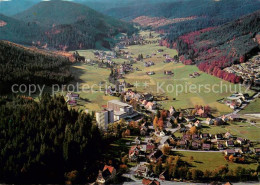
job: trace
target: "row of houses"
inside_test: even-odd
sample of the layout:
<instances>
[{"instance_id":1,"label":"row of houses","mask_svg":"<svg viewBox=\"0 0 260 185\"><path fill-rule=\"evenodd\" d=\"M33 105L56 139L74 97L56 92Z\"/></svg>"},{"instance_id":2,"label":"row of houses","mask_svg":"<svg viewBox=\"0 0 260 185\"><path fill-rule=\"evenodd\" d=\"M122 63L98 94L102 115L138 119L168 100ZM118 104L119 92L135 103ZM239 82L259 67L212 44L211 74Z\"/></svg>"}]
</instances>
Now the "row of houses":
<instances>
[{"instance_id":1,"label":"row of houses","mask_svg":"<svg viewBox=\"0 0 260 185\"><path fill-rule=\"evenodd\" d=\"M237 75L242 77L243 81L244 84L247 85L259 86L260 84L260 71L259 67L260 63L260 54L257 55L252 58L247 62L240 64L233 65L227 68L224 70L230 73L233 73Z\"/></svg>"},{"instance_id":2,"label":"row of houses","mask_svg":"<svg viewBox=\"0 0 260 185\"><path fill-rule=\"evenodd\" d=\"M167 143L170 145L184 149L188 149L197 150L201 149L204 150L220 150L229 149L235 147L242 147L240 148L248 147L248 149L251 144L251 142L247 140L240 137L238 138L233 138L233 136L228 132L224 134L216 134L212 135L208 133L195 134L191 135L189 134L185 134L180 138L174 138L173 142ZM171 144L174 143L176 144Z\"/></svg>"}]
</instances>

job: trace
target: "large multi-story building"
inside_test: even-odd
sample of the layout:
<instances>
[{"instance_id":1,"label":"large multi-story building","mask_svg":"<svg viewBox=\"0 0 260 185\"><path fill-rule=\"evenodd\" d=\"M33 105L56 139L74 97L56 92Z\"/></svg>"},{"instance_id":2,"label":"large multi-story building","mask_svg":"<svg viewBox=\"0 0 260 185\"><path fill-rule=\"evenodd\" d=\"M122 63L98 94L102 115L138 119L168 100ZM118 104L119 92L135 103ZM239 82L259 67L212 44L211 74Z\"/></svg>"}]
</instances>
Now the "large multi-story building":
<instances>
[{"instance_id":1,"label":"large multi-story building","mask_svg":"<svg viewBox=\"0 0 260 185\"><path fill-rule=\"evenodd\" d=\"M108 101L107 105L108 109L114 110L114 120L116 121L127 117L128 116L133 114L134 113L133 108L132 106L125 103L121 102L118 100L110 100L112 101Z\"/></svg>"},{"instance_id":2,"label":"large multi-story building","mask_svg":"<svg viewBox=\"0 0 260 185\"><path fill-rule=\"evenodd\" d=\"M114 121L114 111L111 109L106 109L108 110L104 110L97 112L96 113L96 120L99 128L101 128L105 130L106 130L109 123L113 123Z\"/></svg>"}]
</instances>

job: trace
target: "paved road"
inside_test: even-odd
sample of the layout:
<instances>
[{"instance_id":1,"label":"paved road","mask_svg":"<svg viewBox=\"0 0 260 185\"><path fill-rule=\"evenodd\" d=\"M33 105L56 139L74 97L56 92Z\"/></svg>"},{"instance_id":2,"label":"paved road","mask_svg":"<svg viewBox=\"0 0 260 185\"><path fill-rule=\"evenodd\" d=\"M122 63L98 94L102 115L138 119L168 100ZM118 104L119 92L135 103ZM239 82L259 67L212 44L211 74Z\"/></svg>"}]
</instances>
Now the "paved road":
<instances>
[{"instance_id":1,"label":"paved road","mask_svg":"<svg viewBox=\"0 0 260 185\"><path fill-rule=\"evenodd\" d=\"M171 151L181 151L188 152L192 152L197 153L195 152L200 153L204 152L211 153L217 153L225 151L223 150L219 150L215 151L209 150L210 151L198 150L191 150L177 149L173 148L175 149L171 149Z\"/></svg>"}]
</instances>

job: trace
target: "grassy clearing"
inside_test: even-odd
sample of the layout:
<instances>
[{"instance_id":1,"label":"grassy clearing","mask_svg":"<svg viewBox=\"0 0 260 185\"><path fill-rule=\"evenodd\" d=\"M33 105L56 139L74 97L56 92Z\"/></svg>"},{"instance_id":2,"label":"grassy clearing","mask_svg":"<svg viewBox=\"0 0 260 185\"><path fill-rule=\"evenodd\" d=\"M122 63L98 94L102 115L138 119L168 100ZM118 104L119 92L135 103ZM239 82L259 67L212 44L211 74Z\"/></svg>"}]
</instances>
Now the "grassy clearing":
<instances>
[{"instance_id":1,"label":"grassy clearing","mask_svg":"<svg viewBox=\"0 0 260 185\"><path fill-rule=\"evenodd\" d=\"M102 105L106 105L108 100L117 99L117 97L107 96L104 94L103 89L108 82L108 77L110 73L110 71L106 69L100 68L99 69L96 65L92 66L80 63L78 63L73 65L71 69L76 79L74 83L79 83L79 93L82 100L80 100L79 99L77 108L81 109L82 110L87 109L90 111L98 111L102 109ZM101 90L99 86L98 86L101 82L103 83ZM85 52L86 56L90 52Z\"/></svg>"},{"instance_id":2,"label":"grassy clearing","mask_svg":"<svg viewBox=\"0 0 260 185\"><path fill-rule=\"evenodd\" d=\"M159 34L154 32L151 32L151 33L153 37L151 38L149 38L150 34L150 31L148 31L142 30L144 31L140 31L139 35L147 37L146 40L150 41L154 41L159 39Z\"/></svg>"},{"instance_id":3,"label":"grassy clearing","mask_svg":"<svg viewBox=\"0 0 260 185\"><path fill-rule=\"evenodd\" d=\"M233 170L239 166L249 169L256 169L257 167L257 163L243 164L239 164L231 162L227 162L224 158L224 156L222 153L218 152L194 152L176 152L176 155L178 155L182 156L182 159L192 165L192 168L195 168L203 171L208 170L213 170L221 166L228 164L230 169L234 169ZM192 161L190 158L192 155L194 159Z\"/></svg>"},{"instance_id":4,"label":"grassy clearing","mask_svg":"<svg viewBox=\"0 0 260 185\"><path fill-rule=\"evenodd\" d=\"M248 123L242 123L236 122L226 127L226 130L230 132L232 134L238 137L241 137L249 139L253 141L260 141L260 129L259 125L257 126L252 125Z\"/></svg>"},{"instance_id":5,"label":"grassy clearing","mask_svg":"<svg viewBox=\"0 0 260 185\"><path fill-rule=\"evenodd\" d=\"M213 134L230 132L233 136L240 137L251 140L252 141L260 141L260 126L258 125L255 126L250 124L251 123L247 123L233 122L228 125L222 126L209 126L205 124L203 124L202 132L204 133L208 133Z\"/></svg>"},{"instance_id":6,"label":"grassy clearing","mask_svg":"<svg viewBox=\"0 0 260 185\"><path fill-rule=\"evenodd\" d=\"M244 107L246 108L239 113L243 114L250 114L259 113L260 107L260 100L258 99L254 100L256 101L250 103L247 107Z\"/></svg>"},{"instance_id":7,"label":"grassy clearing","mask_svg":"<svg viewBox=\"0 0 260 185\"><path fill-rule=\"evenodd\" d=\"M108 146L108 150L107 154L109 154L111 158L119 160L121 159L119 158L125 155L128 154L129 148L132 146L125 144L128 142L130 142L134 140L136 136L129 136L129 137L118 139L120 140L117 140L110 144L109 148Z\"/></svg>"}]
</instances>

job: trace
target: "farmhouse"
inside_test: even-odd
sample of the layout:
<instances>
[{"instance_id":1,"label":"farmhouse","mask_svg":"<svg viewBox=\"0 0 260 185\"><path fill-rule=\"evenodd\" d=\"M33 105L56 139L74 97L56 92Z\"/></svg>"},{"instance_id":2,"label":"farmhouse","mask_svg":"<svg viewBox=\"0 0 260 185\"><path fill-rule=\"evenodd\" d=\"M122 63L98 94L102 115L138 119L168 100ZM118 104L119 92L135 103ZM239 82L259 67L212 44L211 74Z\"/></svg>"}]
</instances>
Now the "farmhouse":
<instances>
[{"instance_id":1,"label":"farmhouse","mask_svg":"<svg viewBox=\"0 0 260 185\"><path fill-rule=\"evenodd\" d=\"M172 75L175 74L171 71L164 71L164 74L167 75Z\"/></svg>"},{"instance_id":2,"label":"farmhouse","mask_svg":"<svg viewBox=\"0 0 260 185\"><path fill-rule=\"evenodd\" d=\"M251 151L249 148L249 146L242 146L242 148L238 151L243 154L250 153Z\"/></svg>"},{"instance_id":3,"label":"farmhouse","mask_svg":"<svg viewBox=\"0 0 260 185\"><path fill-rule=\"evenodd\" d=\"M102 172L100 169L96 182L99 184L103 184L107 183L115 178L116 174L116 169L112 166L105 165Z\"/></svg>"},{"instance_id":4,"label":"farmhouse","mask_svg":"<svg viewBox=\"0 0 260 185\"><path fill-rule=\"evenodd\" d=\"M204 150L205 150L209 151L211 147L211 145L206 143L203 143L202 148Z\"/></svg>"},{"instance_id":5,"label":"farmhouse","mask_svg":"<svg viewBox=\"0 0 260 185\"><path fill-rule=\"evenodd\" d=\"M192 140L199 140L200 139L199 135L195 134L192 135Z\"/></svg>"},{"instance_id":6,"label":"farmhouse","mask_svg":"<svg viewBox=\"0 0 260 185\"><path fill-rule=\"evenodd\" d=\"M80 98L79 94L74 93L70 92L68 92L66 96L67 98L67 102L70 100L78 100Z\"/></svg>"},{"instance_id":7,"label":"farmhouse","mask_svg":"<svg viewBox=\"0 0 260 185\"><path fill-rule=\"evenodd\" d=\"M192 149L196 150L199 149L200 145L198 142L194 141L193 141L191 145Z\"/></svg>"},{"instance_id":8,"label":"farmhouse","mask_svg":"<svg viewBox=\"0 0 260 185\"><path fill-rule=\"evenodd\" d=\"M154 71L150 71L150 72L145 73L148 75L154 75L156 73Z\"/></svg>"},{"instance_id":9,"label":"farmhouse","mask_svg":"<svg viewBox=\"0 0 260 185\"><path fill-rule=\"evenodd\" d=\"M77 101L75 100L69 100L68 103L70 106L76 106L77 105Z\"/></svg>"},{"instance_id":10,"label":"farmhouse","mask_svg":"<svg viewBox=\"0 0 260 185\"><path fill-rule=\"evenodd\" d=\"M217 149L222 150L224 149L224 145L220 143L217 145Z\"/></svg>"},{"instance_id":11,"label":"farmhouse","mask_svg":"<svg viewBox=\"0 0 260 185\"><path fill-rule=\"evenodd\" d=\"M215 137L217 140L222 140L223 139L223 135L221 134L216 134Z\"/></svg>"},{"instance_id":12,"label":"farmhouse","mask_svg":"<svg viewBox=\"0 0 260 185\"><path fill-rule=\"evenodd\" d=\"M228 156L233 155L237 152L233 149L228 149L224 151L225 155Z\"/></svg>"},{"instance_id":13,"label":"farmhouse","mask_svg":"<svg viewBox=\"0 0 260 185\"><path fill-rule=\"evenodd\" d=\"M199 136L203 139L210 139L210 134L208 133L204 133Z\"/></svg>"},{"instance_id":14,"label":"farmhouse","mask_svg":"<svg viewBox=\"0 0 260 185\"><path fill-rule=\"evenodd\" d=\"M259 156L260 156L260 148L254 148L254 153Z\"/></svg>"},{"instance_id":15,"label":"farmhouse","mask_svg":"<svg viewBox=\"0 0 260 185\"><path fill-rule=\"evenodd\" d=\"M214 123L214 119L210 118L207 118L205 122L207 125L213 125Z\"/></svg>"},{"instance_id":16,"label":"farmhouse","mask_svg":"<svg viewBox=\"0 0 260 185\"><path fill-rule=\"evenodd\" d=\"M226 132L224 136L227 140L228 139L232 138L232 136L230 132Z\"/></svg>"},{"instance_id":17,"label":"farmhouse","mask_svg":"<svg viewBox=\"0 0 260 185\"><path fill-rule=\"evenodd\" d=\"M202 126L200 121L198 120L194 123L195 127L196 127L200 128Z\"/></svg>"},{"instance_id":18,"label":"farmhouse","mask_svg":"<svg viewBox=\"0 0 260 185\"><path fill-rule=\"evenodd\" d=\"M149 158L150 162L154 162L154 163L158 162L159 159L163 157L163 154L161 150L157 150L153 152L149 155L148 156L148 160Z\"/></svg>"},{"instance_id":19,"label":"farmhouse","mask_svg":"<svg viewBox=\"0 0 260 185\"><path fill-rule=\"evenodd\" d=\"M245 140L242 138L237 138L236 142L241 145L245 144Z\"/></svg>"},{"instance_id":20,"label":"farmhouse","mask_svg":"<svg viewBox=\"0 0 260 185\"><path fill-rule=\"evenodd\" d=\"M145 62L144 65L144 67L149 67L155 65L154 62L150 61L149 62Z\"/></svg>"},{"instance_id":21,"label":"farmhouse","mask_svg":"<svg viewBox=\"0 0 260 185\"><path fill-rule=\"evenodd\" d=\"M234 147L235 145L234 146L234 141L232 140L227 140L226 142L226 146L229 147Z\"/></svg>"},{"instance_id":22,"label":"farmhouse","mask_svg":"<svg viewBox=\"0 0 260 185\"><path fill-rule=\"evenodd\" d=\"M152 102L148 102L145 106L146 109L149 110L155 110L157 108L156 103Z\"/></svg>"},{"instance_id":23,"label":"farmhouse","mask_svg":"<svg viewBox=\"0 0 260 185\"><path fill-rule=\"evenodd\" d=\"M144 165L138 165L137 169L135 171L136 176L141 177L146 177L147 176L148 168Z\"/></svg>"},{"instance_id":24,"label":"farmhouse","mask_svg":"<svg viewBox=\"0 0 260 185\"><path fill-rule=\"evenodd\" d=\"M135 145L130 148L128 156L130 161L136 161L138 158L140 151L140 147L136 145Z\"/></svg>"},{"instance_id":25,"label":"farmhouse","mask_svg":"<svg viewBox=\"0 0 260 185\"><path fill-rule=\"evenodd\" d=\"M187 141L185 140L181 140L179 143L179 147L182 148L186 148L187 146Z\"/></svg>"},{"instance_id":26,"label":"farmhouse","mask_svg":"<svg viewBox=\"0 0 260 185\"><path fill-rule=\"evenodd\" d=\"M148 144L147 142L146 149L146 153L150 153L154 151L155 149L155 145L153 143L149 142Z\"/></svg>"}]
</instances>

